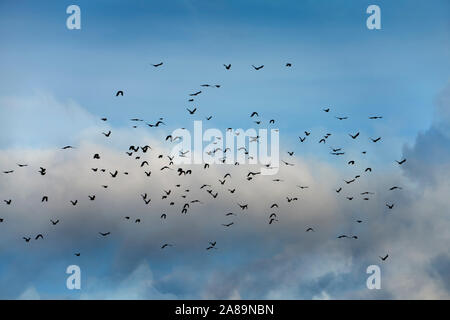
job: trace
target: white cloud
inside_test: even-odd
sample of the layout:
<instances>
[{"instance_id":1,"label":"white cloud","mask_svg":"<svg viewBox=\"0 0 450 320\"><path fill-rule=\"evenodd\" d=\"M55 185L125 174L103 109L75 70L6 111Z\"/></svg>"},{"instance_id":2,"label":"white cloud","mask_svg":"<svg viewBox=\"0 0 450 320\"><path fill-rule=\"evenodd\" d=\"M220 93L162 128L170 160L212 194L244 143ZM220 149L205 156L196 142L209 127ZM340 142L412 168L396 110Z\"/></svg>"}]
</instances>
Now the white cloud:
<instances>
[{"instance_id":1,"label":"white cloud","mask_svg":"<svg viewBox=\"0 0 450 320\"><path fill-rule=\"evenodd\" d=\"M436 184L423 186L414 184L398 170L381 168L370 174L364 174L353 184L345 186L344 177L333 165L297 156L294 167L282 167L277 176L257 176L253 181L246 181L248 166L213 166L206 171L200 166L192 166L192 176L178 176L175 170L161 171L161 167L168 163L168 158L158 159L159 154L168 155L170 145L159 143L147 131L141 131L139 136L131 129L112 129L113 135L107 139L91 123L91 116L78 107L67 107L49 99L54 113L62 115L73 112L74 119L80 119L81 132L73 141L76 149L63 151L58 148L14 148L0 150L1 169L14 169L15 173L1 176L0 193L3 198L14 200L11 206L2 205L3 230L0 249L15 255L36 248L43 255L72 253L79 250L93 258L109 245L114 245L114 259L103 277L90 277L80 297L105 299L199 297L232 299L263 298L369 298L378 297L401 298L449 298L449 291L430 270L434 257L448 257L449 223L447 216L450 173L441 171ZM367 264L382 264L383 290L378 293L365 289ZM150 260L176 263L176 268L167 271L163 278L155 278L144 257ZM139 152L140 160L125 155L128 144L153 146L146 154ZM21 236L33 236L39 233L44 233L44 241L25 244ZM215 200L200 186L205 183L211 184L213 190L220 193ZM40 296L28 283L23 283L25 290L21 296ZM217 240L218 251L206 253L207 241ZM339 234L358 234L359 240L335 239ZM180 213L184 204L198 198L202 203L191 203L187 214ZM364 201L360 195L361 191L375 191L370 201ZM233 176L222 186L217 182L227 171ZM183 296L170 291L179 284L185 287ZM279 222L269 225L269 215L276 211ZM152 202L147 206L139 196L147 192ZM249 210L241 211L236 203L249 203ZM385 206L385 202L395 202L395 208L390 212ZM405 188L398 192L387 189L395 184ZM47 176L41 176L38 172L39 166L47 168ZM106 173L92 172L91 167L106 168ZM167 200L162 198L163 190L173 190ZM112 231L106 239L98 236L100 231ZM384 264L378 257L387 253L391 256ZM151 166L140 168L140 162L148 159ZM49 195L49 203L40 203L42 195ZM161 250L162 243L172 243L174 247ZM287 203L286 196L299 198L297 202ZM221 225L234 220L235 225L227 229ZM60 219L57 227L50 224L49 219ZM16 163L28 163L29 167L18 169ZM118 178L112 178L109 173L118 169ZM274 201L279 204L278 210L269 208ZM101 154L101 160L91 159L94 153ZM167 213L167 221L159 219L162 212ZM238 188L235 194L228 193L227 188ZM68 202L76 199L80 202L74 207ZM304 190L297 188L298 184L310 186ZM344 186L339 195L334 190L339 186ZM88 199L90 194L96 194L95 202ZM316 232L304 232L310 225ZM225 217L227 212L233 212L237 216ZM347 201L345 196L354 196L355 200ZM223 266L214 262L222 257ZM281 178L283 182L273 182L273 178ZM140 224L133 223L136 218L142 219ZM143 173L152 170L151 178ZM64 145L58 138L56 144ZM175 206L167 205L174 200Z\"/></svg>"},{"instance_id":2,"label":"white cloud","mask_svg":"<svg viewBox=\"0 0 450 320\"><path fill-rule=\"evenodd\" d=\"M35 287L31 286L30 285L18 298L18 300L40 300L40 296Z\"/></svg>"}]
</instances>

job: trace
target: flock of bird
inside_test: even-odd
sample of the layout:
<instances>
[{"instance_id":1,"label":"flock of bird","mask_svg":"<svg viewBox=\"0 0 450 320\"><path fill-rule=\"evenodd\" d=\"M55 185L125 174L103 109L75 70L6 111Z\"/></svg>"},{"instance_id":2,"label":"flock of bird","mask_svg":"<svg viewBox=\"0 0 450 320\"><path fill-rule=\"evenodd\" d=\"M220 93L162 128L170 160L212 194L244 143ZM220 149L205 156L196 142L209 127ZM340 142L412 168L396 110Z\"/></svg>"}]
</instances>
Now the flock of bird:
<instances>
[{"instance_id":1,"label":"flock of bird","mask_svg":"<svg viewBox=\"0 0 450 320\"><path fill-rule=\"evenodd\" d=\"M137 166L147 178L151 178L152 172L150 167L151 159L145 155L153 148L148 145L139 146L131 145L125 152L128 157L133 157L137 162ZM158 171L175 170L179 177L194 174L193 169L178 167L174 164L174 156L159 154L154 157L166 162ZM204 200L189 198L190 189L182 188L182 183L177 183L173 188L183 190L180 196L182 200L181 214L187 214L193 205L199 203L204 204ZM102 154L96 153L91 157L98 162L99 166L91 167L92 173L100 173L109 174L112 180L119 176L119 170L109 171L101 167ZM133 128L137 128L137 123L142 123L151 128L167 125L162 117L151 123L138 118L134 118L129 120L134 123ZM267 223L271 225L279 221L279 216L275 211L279 208L279 203L271 203L268 207L269 211ZM197 187L202 190L214 200L218 198L219 192L213 184L202 184ZM162 191L162 200L167 200L169 206L176 206L175 191L171 189ZM232 178L231 172L217 178L219 186L225 186ZM44 235L40 233L34 236L26 235L21 238L26 242L44 240ZM298 137L300 143L304 143L311 138L311 131L303 130L304 134ZM342 148L332 148L330 154L337 156L343 156L347 153ZM351 234L341 234L336 236L337 239L348 239L357 240L359 236ZM250 204L236 201L236 209L242 211L248 210ZM143 192L140 196L145 205L150 205L152 200L149 194ZM344 180L345 186L356 182L362 176L359 174ZM189 94L188 102L193 102L198 95L202 94L203 90L197 90ZM260 171L249 171L245 178L249 181L260 175ZM318 144L326 144L332 133L328 133L318 138ZM206 251L217 250L216 241L209 241L205 247ZM220 151L224 155L223 160L225 164L226 154L230 150L218 148L208 152L210 155ZM111 232L107 230L100 230L97 235L102 238L112 236ZM368 201L373 192L365 191L360 193L363 200ZM36 173L42 176L46 176L48 168L40 166ZM299 198L286 196L286 199L279 199L279 201L285 201L289 203L300 200ZM202 84L201 88L221 88L220 84ZM348 133L349 139L356 140L360 136L360 132ZM164 140L171 143L182 138L169 135ZM222 223L223 228L230 228L235 224L235 220ZM282 160L282 165L289 167L295 167L295 162ZM232 194L238 192L236 187L226 187L225 192ZM161 243L161 249L166 249L175 246L175 243ZM79 204L79 199L68 199L68 205L75 206ZM13 199L3 199L4 205L9 206L15 205ZM140 223L142 218L132 218L125 215L124 220L134 220L134 223ZM186 108L189 115L194 115L199 110L196 108ZM316 232L316 227L307 226L304 232ZM253 120L259 118L259 113L255 111L249 115ZM50 219L51 226L57 226L60 221L59 219ZM111 130L101 133L107 140L112 134ZM10 168L2 172L6 175L14 174L15 170ZM249 143L258 143L259 136L249 138ZM91 202L96 200L96 194L90 194L86 196ZM334 116L339 121L346 121L349 116ZM406 163L406 158L393 162L400 166ZM343 186L336 186L335 191L337 195L341 194ZM371 120L378 120L384 117L376 115L367 117ZM40 202L49 202L50 197L44 194ZM372 143L378 143L382 137L369 138ZM251 65L256 72L264 68L264 65L257 66ZM389 211L394 208L395 203L385 203ZM356 160L351 159L346 163L350 166L355 166ZM235 212L227 212L224 216L229 217L237 216ZM186 157L189 151L180 151L179 157ZM237 151L242 151L249 157L248 149L243 147ZM231 71L231 64L223 64L225 70ZM76 147L67 145L61 149L67 151ZM212 164L205 163L202 169L207 171ZM324 113L331 113L331 107L322 108ZM115 95L119 97L124 95L123 90L118 90ZM287 151L288 157L294 158L294 151ZM366 167L364 173L372 173L372 167ZM380 258L383 262L388 258L389 254L384 254ZM29 164L17 164L18 168L26 168ZM151 65L156 68L163 66L163 62ZM298 189L308 189L310 186L298 185ZM160 219L165 220L168 213L162 213ZM392 186L389 191L402 188L398 186ZM347 200L352 201L355 196L346 196ZM292 63L285 63L285 67L292 68ZM268 124L274 124L276 119L271 119ZM0 216L0 223L4 223L5 219ZM281 178L272 180L276 182L282 182ZM99 120L106 122L108 118L104 117ZM80 256L81 252L74 252L75 256ZM255 124L260 124L261 120L255 120ZM102 185L102 188L107 189L109 185ZM209 115L205 118L209 120L213 117ZM357 223L362 223L362 220L356 220ZM266 164L266 168L270 168L270 164ZM129 175L125 170L122 174ZM236 161L233 165L240 165ZM366 155L366 150L361 152ZM226 130L233 130L231 127Z\"/></svg>"}]
</instances>

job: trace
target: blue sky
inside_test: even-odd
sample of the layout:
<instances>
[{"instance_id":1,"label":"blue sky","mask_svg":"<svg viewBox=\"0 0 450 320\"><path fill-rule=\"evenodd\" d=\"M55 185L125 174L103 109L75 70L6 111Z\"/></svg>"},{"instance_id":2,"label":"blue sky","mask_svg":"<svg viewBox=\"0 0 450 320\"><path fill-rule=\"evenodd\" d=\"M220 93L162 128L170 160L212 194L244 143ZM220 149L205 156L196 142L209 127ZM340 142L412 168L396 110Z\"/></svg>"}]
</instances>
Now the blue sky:
<instances>
[{"instance_id":1,"label":"blue sky","mask_svg":"<svg viewBox=\"0 0 450 320\"><path fill-rule=\"evenodd\" d=\"M398 135L409 140L420 130L427 128L431 122L432 99L445 84L448 76L448 25L445 0L431 5L418 1L379 2L383 8L382 31L369 31L365 25L367 1L332 2L328 1L270 2L222 1L210 3L203 1L177 1L166 4L137 1L119 2L81 1L83 30L71 31L65 28L65 9L70 2L58 1L41 3L5 1L2 6L1 34L4 48L1 53L2 80L1 95L25 94L38 90L49 92L62 99L74 99L90 112L101 115L107 110L113 124L125 126L130 115L152 118L164 115L177 125L185 118L180 111L186 104L186 95L204 82L221 82L223 89L198 101L217 115L215 124L226 127L228 110L241 110L249 112L256 109L279 115L286 127L282 132L297 134L296 127L337 124L334 118L325 119L319 111L325 105L331 105L337 114L351 114L362 119L373 110L381 114L388 114ZM128 93L119 106L112 94L119 87ZM250 64L265 64L266 68L255 77ZM149 64L164 61L167 66L155 71ZM222 63L233 63L233 70L227 73L222 67ZM282 67L287 60L294 64L292 71ZM361 121L369 130L373 124Z\"/></svg>"},{"instance_id":2,"label":"blue sky","mask_svg":"<svg viewBox=\"0 0 450 320\"><path fill-rule=\"evenodd\" d=\"M295 150L305 165L305 177L334 179L331 169L337 167L349 173L345 163L337 162L316 141L323 133L332 132L331 145L352 149L355 155L364 149L369 151L368 163L379 166L382 177L369 186L379 190L395 177L406 179L415 173L411 170L404 172L391 165L405 154L415 155L414 169L423 165L419 145L430 145L435 139L426 140L447 103L436 112L436 99L441 95L449 80L449 1L243 1L70 1L2 1L0 5L0 136L1 170L6 169L25 153L30 161L48 161L59 168L71 169L61 164L60 156L49 157L47 153L68 144L85 145L90 140L92 128L98 126L123 133L123 138L100 146L118 149L130 141L161 138L176 128L193 126L184 109L193 105L199 109L198 118L214 115L208 126L220 128L254 126L247 116L257 110L265 121L275 118L283 151ZM376 298L376 294L361 294L365 279L364 268L368 258L363 252L369 241L359 248L342 249L353 258L353 267L347 260L330 256L335 244L319 244L299 258L290 252L296 242L294 234L280 228L273 239L263 240L267 225L252 227L248 220L242 229L234 230L232 235L217 233L223 250L212 256L185 248L174 253L139 248L139 238L126 238L127 231L116 231L123 236L98 247L88 236L79 244L84 253L79 262L88 279L86 297L118 297L114 292L142 293L139 298L181 297L196 298L213 297L228 298L238 293L242 298L312 298L325 293L333 297ZM52 246L35 253L22 254L28 248L17 242L0 254L0 298L16 298L28 290L41 297L83 297L83 292L68 292L64 286L66 274L60 272L69 261L63 250L72 250L70 240L60 248ZM301 285L297 288L276 287L283 269L268 282L260 281L259 273L252 278L250 271L260 269L262 264L275 265L279 255L285 258ZM152 122L163 116L168 126L158 131L132 131L129 119L136 117ZM72 3L81 7L82 30L67 30L65 9ZM366 29L366 9L372 3L381 7L382 30ZM164 229L168 234L182 232L181 239L195 245L201 236L215 236L215 232L199 231L199 235L192 238L175 227ZM221 84L221 89L208 89L191 104L187 101L189 93L197 91L202 83ZM349 210L354 214L361 211L376 215L377 209L365 208L363 203L356 208L340 207L335 210L339 217ZM5 178L0 184L2 197L27 197L7 191L12 181ZM306 145L297 142L304 130L312 131L314 141ZM384 298L408 296L393 287L379 295ZM363 142L355 147L346 134L361 131ZM449 137L444 135L433 150L436 160ZM9 216L16 210L26 220L24 209L11 209L1 206L0 213ZM247 282L239 278L237 268L249 270ZM367 138L383 136L382 144L374 146ZM140 288L141 278L153 279L149 287ZM448 263L440 250L433 261ZM432 164L440 170L448 164L446 155L444 161ZM214 212L228 207L226 200L218 207L209 207ZM401 201L408 207L414 198L406 195ZM383 115L383 121L367 120L370 115ZM296 272L304 266L311 274L303 276ZM348 226L339 218L336 222L344 232ZM324 262L334 266L329 271L319 268ZM103 116L108 117L107 128L97 120ZM442 177L432 187L442 191ZM92 214L91 208L82 208L85 218ZM115 98L116 90L124 90L124 97ZM266 66L256 73L251 64ZM423 202L432 201L422 189ZM327 105L332 109L328 115L321 110ZM348 116L349 120L339 121L334 116ZM312 201L307 206L312 212L317 212ZM162 62L163 67L153 68L150 64ZM43 189L54 187L30 183ZM233 64L228 72L222 65ZM74 166L79 162L64 158ZM285 68L286 61L292 63L292 68ZM220 291L229 282L229 290ZM311 178L318 188L322 184ZM382 229L384 216L378 226ZM411 274L422 274L415 269ZM243 285L230 286L243 281Z\"/></svg>"}]
</instances>

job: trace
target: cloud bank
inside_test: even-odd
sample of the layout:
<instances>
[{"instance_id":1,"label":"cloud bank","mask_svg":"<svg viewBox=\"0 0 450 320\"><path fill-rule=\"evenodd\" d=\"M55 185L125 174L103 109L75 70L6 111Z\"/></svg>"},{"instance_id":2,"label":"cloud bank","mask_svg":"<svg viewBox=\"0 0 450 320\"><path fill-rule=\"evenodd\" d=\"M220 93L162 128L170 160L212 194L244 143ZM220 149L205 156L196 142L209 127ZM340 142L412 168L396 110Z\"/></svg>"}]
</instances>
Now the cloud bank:
<instances>
[{"instance_id":1,"label":"cloud bank","mask_svg":"<svg viewBox=\"0 0 450 320\"><path fill-rule=\"evenodd\" d=\"M73 102L63 103L52 97L39 95L31 98L2 100L0 109L22 126L21 130L12 130L5 117L1 117L3 147L0 151L1 170L15 169L14 173L1 175L0 192L2 199L12 199L12 205L1 204L0 215L0 271L0 298L161 299L189 298L220 299L371 299L379 298L410 299L450 298L450 279L446 271L450 263L449 241L448 196L450 191L449 150L448 87L437 103L436 120L431 128L418 136L415 145L405 147L403 152L408 161L401 168L392 161L384 167L374 167L372 173L364 173L365 166L359 165L344 171L335 164L296 154L293 167L283 166L276 176L257 176L251 181L245 179L252 166L213 166L205 171L202 166L192 166L193 175L179 176L175 170L160 170L169 160L170 144L161 142L159 134L146 129L118 128L103 123ZM65 268L70 264L79 264L82 271L82 291L73 293L65 288ZM366 267L373 264L381 265L382 290L366 289ZM150 145L153 149L129 156L125 153L130 145ZM35 141L48 141L46 145L33 144L26 134L34 124ZM357 174L362 175L354 184L346 185L343 180ZM59 128L52 119L58 118L71 125ZM232 175L223 186L218 181L228 171ZM358 239L336 239L340 234L357 235ZM205 250L210 241L217 241L217 250ZM362 191L373 191L369 201L363 200ZM269 226L269 215L275 212L278 220ZM100 132L111 129L113 135L106 139ZM47 174L43 177L38 172L40 166L47 168ZM151 200L147 206L141 197L145 192ZM66 144L74 145L76 149L60 150ZM180 213L185 203L189 203L188 213ZM43 195L49 196L49 203L40 203ZM44 234L44 240L33 240L38 233ZM98 232L112 232L109 237L101 237ZM241 210L237 204L248 204L248 210ZM150 166L140 167L142 160L148 160ZM402 190L388 190L395 185L403 186ZM96 152L101 155L100 161L91 158ZM23 239L25 235L34 238L28 244ZM18 168L16 163L28 163L28 167ZM207 191L219 192L215 200ZM298 201L287 202L286 197L297 197ZM390 257L384 262L379 261L387 252ZM96 194L96 200L92 202L87 196ZM391 211L385 203L396 203ZM164 191L171 190L170 195L163 199ZM119 170L117 179L109 174ZM307 185L308 189L300 189L296 185ZM174 247L160 248L168 242ZM204 184L211 184L209 188L199 189ZM305 232L308 227L314 228L315 232ZM93 173L92 168L106 169ZM152 170L150 178L143 172ZM233 221L231 228L222 226ZM50 220L61 220L56 226ZM164 221L160 216L164 213L168 216ZM269 208L275 202L279 208ZM334 190L344 187L339 194ZM230 194L229 188L238 190ZM71 201L79 200L74 207Z\"/></svg>"}]
</instances>

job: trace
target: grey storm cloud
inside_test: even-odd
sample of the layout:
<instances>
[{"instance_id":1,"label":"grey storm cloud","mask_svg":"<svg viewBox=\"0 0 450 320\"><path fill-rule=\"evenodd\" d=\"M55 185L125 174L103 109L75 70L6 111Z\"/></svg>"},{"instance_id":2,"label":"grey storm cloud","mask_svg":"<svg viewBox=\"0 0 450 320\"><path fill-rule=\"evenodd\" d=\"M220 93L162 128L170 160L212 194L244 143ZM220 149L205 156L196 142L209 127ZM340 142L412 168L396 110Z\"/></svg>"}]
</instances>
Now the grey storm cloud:
<instances>
[{"instance_id":1,"label":"grey storm cloud","mask_svg":"<svg viewBox=\"0 0 450 320\"><path fill-rule=\"evenodd\" d=\"M434 183L441 178L439 174L450 169L450 83L441 92L435 100L435 109L433 122L430 128L424 132L419 133L413 146L406 145L403 151L404 157L407 158L407 164L403 167L406 174L414 180L424 183Z\"/></svg>"}]
</instances>

